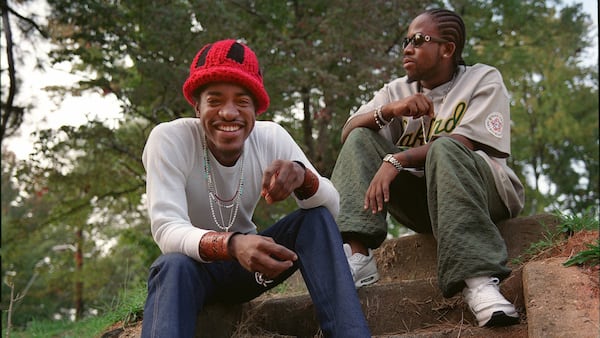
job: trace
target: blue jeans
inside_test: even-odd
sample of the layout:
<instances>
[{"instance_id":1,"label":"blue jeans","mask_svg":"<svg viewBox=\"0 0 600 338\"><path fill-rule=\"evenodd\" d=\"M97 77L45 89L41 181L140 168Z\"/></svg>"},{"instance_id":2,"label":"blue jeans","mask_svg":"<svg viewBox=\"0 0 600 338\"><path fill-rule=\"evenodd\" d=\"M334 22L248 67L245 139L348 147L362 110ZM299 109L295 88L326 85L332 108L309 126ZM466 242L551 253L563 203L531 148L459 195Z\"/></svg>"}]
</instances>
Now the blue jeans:
<instances>
[{"instance_id":1,"label":"blue jeans","mask_svg":"<svg viewBox=\"0 0 600 338\"><path fill-rule=\"evenodd\" d=\"M293 267L276 278L274 282L265 287L256 283L253 273L246 270L236 261L220 261L209 263L198 262L182 254L174 253L161 255L151 266L148 282L148 294L144 310L142 337L195 337L197 315L207 303L242 303L255 298L269 289L284 281L298 269L300 269L314 305L321 329L326 337L370 337L369 329L362 310L343 249L340 233L332 216L326 208L320 207L315 209L298 210L282 219L264 231L260 235L271 237L278 243L296 252L298 258Z\"/></svg>"}]
</instances>

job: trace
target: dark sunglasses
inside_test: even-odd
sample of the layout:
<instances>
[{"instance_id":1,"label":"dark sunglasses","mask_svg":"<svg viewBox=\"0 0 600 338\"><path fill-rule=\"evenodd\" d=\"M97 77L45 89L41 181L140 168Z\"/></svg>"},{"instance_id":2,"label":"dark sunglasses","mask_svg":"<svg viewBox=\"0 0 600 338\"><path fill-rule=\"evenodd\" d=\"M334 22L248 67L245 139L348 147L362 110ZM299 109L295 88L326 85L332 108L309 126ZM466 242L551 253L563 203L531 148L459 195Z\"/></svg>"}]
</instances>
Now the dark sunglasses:
<instances>
[{"instance_id":1,"label":"dark sunglasses","mask_svg":"<svg viewBox=\"0 0 600 338\"><path fill-rule=\"evenodd\" d=\"M403 39L402 44L402 49L406 49L410 43L415 48L417 48L424 44L424 43L429 42L447 43L448 41L444 39L434 37L420 33L416 33L411 37L407 37Z\"/></svg>"}]
</instances>

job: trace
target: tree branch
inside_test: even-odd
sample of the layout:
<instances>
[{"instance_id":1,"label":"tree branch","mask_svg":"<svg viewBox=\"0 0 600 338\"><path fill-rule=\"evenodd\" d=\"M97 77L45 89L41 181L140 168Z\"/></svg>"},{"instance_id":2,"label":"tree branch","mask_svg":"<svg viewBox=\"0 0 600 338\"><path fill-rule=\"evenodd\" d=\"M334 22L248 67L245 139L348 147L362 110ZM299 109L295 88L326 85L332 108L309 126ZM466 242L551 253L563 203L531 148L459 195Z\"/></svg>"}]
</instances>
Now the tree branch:
<instances>
[{"instance_id":1,"label":"tree branch","mask_svg":"<svg viewBox=\"0 0 600 338\"><path fill-rule=\"evenodd\" d=\"M21 20L25 21L26 22L34 28L42 37L47 38L49 37L48 33L43 30L33 19L25 17L22 15L18 13L13 9L10 6L6 5L6 10L13 14L14 15ZM6 2L7 1L5 1L1 1L3 2L3 7ZM4 12L4 7L3 10Z\"/></svg>"}]
</instances>

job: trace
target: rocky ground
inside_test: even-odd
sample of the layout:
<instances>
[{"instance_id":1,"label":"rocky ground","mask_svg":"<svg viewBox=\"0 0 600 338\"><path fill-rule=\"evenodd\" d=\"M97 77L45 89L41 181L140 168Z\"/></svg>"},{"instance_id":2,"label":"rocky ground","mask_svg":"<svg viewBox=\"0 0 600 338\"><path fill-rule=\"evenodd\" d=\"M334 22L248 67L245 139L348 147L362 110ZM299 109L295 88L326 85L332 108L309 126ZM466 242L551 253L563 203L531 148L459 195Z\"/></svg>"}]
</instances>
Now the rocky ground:
<instances>
[{"instance_id":1,"label":"rocky ground","mask_svg":"<svg viewBox=\"0 0 600 338\"><path fill-rule=\"evenodd\" d=\"M588 249L585 244L595 244L599 235L598 231L582 231L575 234L567 240L543 251L530 258L530 262L540 262L534 266L538 269L542 269L552 273L553 278L543 280L545 289L535 293L535 298L527 301L534 302L539 306L544 306L560 310L543 312L546 318L538 319L550 323L546 328L541 327L540 330L552 330L551 322L561 322L561 330L570 331L569 325L574 326L573 331L580 325L578 321L568 319L571 313L584 314L583 321L592 321L593 325L597 328L595 333L591 332L591 336L598 337L598 320L600 316L598 307L600 294L599 281L599 266L591 267L587 265L566 268L562 264L578 252ZM117 338L140 337L141 331L141 322L137 322L124 327L122 323L117 323L105 332L102 338ZM523 332L513 332L520 337L527 337L527 331L522 329ZM569 290L565 289L566 281L570 281ZM563 298L567 293L572 299L568 300ZM563 326L566 321L567 327Z\"/></svg>"}]
</instances>

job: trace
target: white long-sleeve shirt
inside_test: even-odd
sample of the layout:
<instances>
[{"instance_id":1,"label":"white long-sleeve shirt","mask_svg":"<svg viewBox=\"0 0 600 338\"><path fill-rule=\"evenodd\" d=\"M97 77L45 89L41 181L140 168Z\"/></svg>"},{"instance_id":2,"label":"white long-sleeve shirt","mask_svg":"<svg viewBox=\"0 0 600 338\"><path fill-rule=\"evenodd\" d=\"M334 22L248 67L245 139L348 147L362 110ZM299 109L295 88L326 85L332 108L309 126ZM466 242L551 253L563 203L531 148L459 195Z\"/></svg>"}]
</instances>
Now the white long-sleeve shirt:
<instances>
[{"instance_id":1,"label":"white long-sleeve shirt","mask_svg":"<svg viewBox=\"0 0 600 338\"><path fill-rule=\"evenodd\" d=\"M153 237L163 253L179 252L201 261L197 247L201 238L207 231L222 231L215 223L210 209L207 182L204 166L204 153L202 145L204 134L200 120L195 118L183 118L157 125L151 132L144 149L142 159L146 172L146 182L147 204ZM306 209L324 205L336 217L339 210L339 194L332 184L327 178L320 176L301 149L285 129L273 122L257 121L253 130L244 144L243 166L243 189L239 209L233 225L230 230L245 233L256 233L256 226L252 221L252 216L260 197L262 179L264 170L276 159L300 161L319 177L319 187L317 192L308 199L300 200L294 196L299 207ZM213 179L219 196L229 198L235 195L239 183L241 159L232 167L222 166L208 150ZM228 222L231 209L221 208L213 201L214 212L222 225Z\"/></svg>"}]
</instances>

